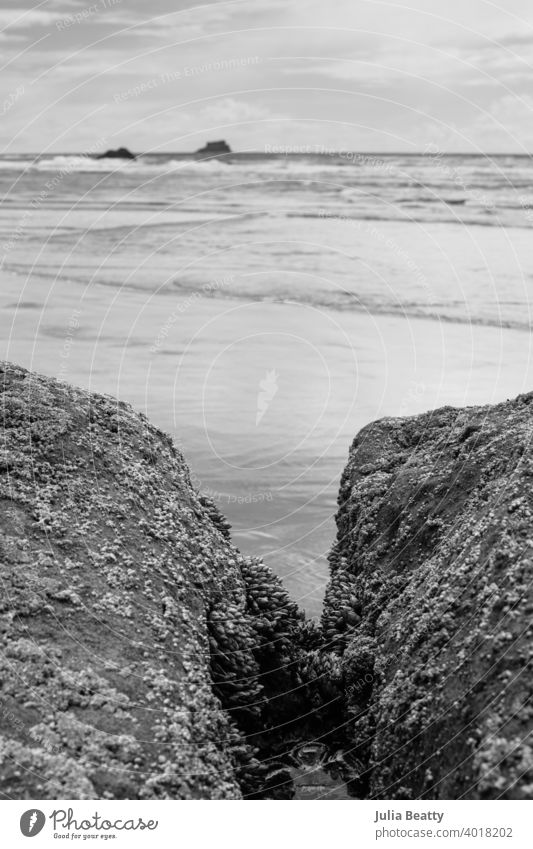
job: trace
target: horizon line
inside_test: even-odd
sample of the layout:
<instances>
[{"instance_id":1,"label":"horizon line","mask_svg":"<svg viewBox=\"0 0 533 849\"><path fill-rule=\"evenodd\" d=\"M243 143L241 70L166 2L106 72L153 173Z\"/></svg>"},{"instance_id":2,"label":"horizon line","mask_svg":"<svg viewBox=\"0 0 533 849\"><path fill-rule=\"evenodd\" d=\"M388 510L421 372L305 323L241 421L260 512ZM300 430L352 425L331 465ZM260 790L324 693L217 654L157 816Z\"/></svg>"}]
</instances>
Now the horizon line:
<instances>
[{"instance_id":1,"label":"horizon line","mask_svg":"<svg viewBox=\"0 0 533 849\"><path fill-rule=\"evenodd\" d=\"M265 150L259 149L231 150L226 153L212 154L218 158L233 155L271 155L275 156L324 155L345 154L367 156L434 156L461 156L484 157L506 156L517 157L533 157L533 152L490 151L484 152L431 150L407 151L386 151L360 150L344 148L329 148L322 144L321 150L310 150L308 146L302 145L300 150L288 148L297 148L297 145L272 145L272 147L287 148L287 150ZM49 150L47 151L16 151L0 153L0 158L12 156L76 155L91 157L97 157L103 155L97 152L82 150ZM196 155L202 151L198 150L131 151L135 156L190 155Z\"/></svg>"}]
</instances>

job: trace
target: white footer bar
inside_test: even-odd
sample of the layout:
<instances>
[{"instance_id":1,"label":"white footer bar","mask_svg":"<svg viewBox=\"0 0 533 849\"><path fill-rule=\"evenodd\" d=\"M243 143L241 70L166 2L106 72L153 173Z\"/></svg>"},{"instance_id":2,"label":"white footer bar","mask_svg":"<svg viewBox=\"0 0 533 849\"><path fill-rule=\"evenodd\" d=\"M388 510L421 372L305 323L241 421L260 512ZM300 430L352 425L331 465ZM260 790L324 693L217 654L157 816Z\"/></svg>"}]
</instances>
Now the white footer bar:
<instances>
[{"instance_id":1,"label":"white footer bar","mask_svg":"<svg viewBox=\"0 0 533 849\"><path fill-rule=\"evenodd\" d=\"M83 846L142 847L170 847L228 849L363 849L367 847L408 847L412 849L436 849L440 847L508 847L514 849L531 849L533 845L533 803L513 801L378 802L364 801L261 801L239 802L201 801L26 801L1 801L0 845L7 847Z\"/></svg>"}]
</instances>

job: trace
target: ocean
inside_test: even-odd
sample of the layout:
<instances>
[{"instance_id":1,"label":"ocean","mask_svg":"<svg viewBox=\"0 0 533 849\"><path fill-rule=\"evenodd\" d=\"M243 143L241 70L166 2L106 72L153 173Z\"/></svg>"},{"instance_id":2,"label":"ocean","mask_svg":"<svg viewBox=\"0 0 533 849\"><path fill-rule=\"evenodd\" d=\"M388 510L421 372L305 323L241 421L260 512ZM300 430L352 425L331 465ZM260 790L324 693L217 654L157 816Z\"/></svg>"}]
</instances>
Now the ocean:
<instances>
[{"instance_id":1,"label":"ocean","mask_svg":"<svg viewBox=\"0 0 533 849\"><path fill-rule=\"evenodd\" d=\"M49 375L128 401L171 435L187 457L196 487L211 496L233 525L233 538L244 553L261 555L284 580L293 597L313 616L319 615L332 539L339 480L353 436L369 421L384 416L407 415L446 404L459 405L495 402L531 389L531 296L533 276L533 162L528 156L444 156L432 148L419 155L378 155L348 152L245 154L200 161L187 154L145 155L135 161L97 160L80 154L0 156L0 232L2 357Z\"/></svg>"}]
</instances>

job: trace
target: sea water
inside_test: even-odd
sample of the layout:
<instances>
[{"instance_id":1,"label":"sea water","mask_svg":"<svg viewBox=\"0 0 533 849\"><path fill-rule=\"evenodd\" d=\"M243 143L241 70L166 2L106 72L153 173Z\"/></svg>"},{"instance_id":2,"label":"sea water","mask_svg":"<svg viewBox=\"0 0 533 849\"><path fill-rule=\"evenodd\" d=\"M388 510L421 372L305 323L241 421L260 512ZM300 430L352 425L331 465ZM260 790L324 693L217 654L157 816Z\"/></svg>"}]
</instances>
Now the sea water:
<instances>
[{"instance_id":1,"label":"sea water","mask_svg":"<svg viewBox=\"0 0 533 849\"><path fill-rule=\"evenodd\" d=\"M177 154L142 156L133 162L96 160L80 155L3 156L0 160L0 230L2 357L38 371L130 402L173 436L189 462L196 487L212 497L233 525L233 538L245 553L262 555L311 615L318 615L327 575L327 554L332 541L339 478L353 437L362 426L381 416L407 415L445 404L491 403L531 389L531 320L533 193L533 165L528 157L443 156L430 150L418 156L381 156L346 153L298 156L243 154L204 161Z\"/></svg>"}]
</instances>

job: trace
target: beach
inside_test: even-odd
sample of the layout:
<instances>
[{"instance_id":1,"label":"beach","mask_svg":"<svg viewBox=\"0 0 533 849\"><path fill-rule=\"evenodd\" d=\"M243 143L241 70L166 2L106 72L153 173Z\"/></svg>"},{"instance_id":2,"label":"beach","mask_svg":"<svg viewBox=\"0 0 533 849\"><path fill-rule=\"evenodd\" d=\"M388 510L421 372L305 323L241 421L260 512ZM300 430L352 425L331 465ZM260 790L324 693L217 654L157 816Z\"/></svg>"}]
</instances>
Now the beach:
<instances>
[{"instance_id":1,"label":"beach","mask_svg":"<svg viewBox=\"0 0 533 849\"><path fill-rule=\"evenodd\" d=\"M127 400L171 435L188 460L194 485L212 498L233 526L232 538L245 554L259 554L281 576L292 597L314 617L320 613L334 524L339 479L354 435L364 424L384 416L408 415L448 404L460 406L501 401L531 388L530 290L533 261L528 254L531 224L521 182L529 180L529 160L507 157L491 162L483 158L390 158L384 165L334 157L238 157L229 162L195 162L170 156L117 166L73 156L1 160L0 178L5 200L1 220L2 285L0 299L3 333L1 357L69 383Z\"/></svg>"}]
</instances>

